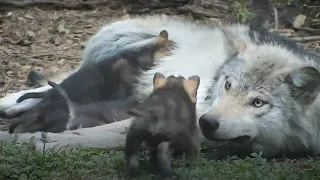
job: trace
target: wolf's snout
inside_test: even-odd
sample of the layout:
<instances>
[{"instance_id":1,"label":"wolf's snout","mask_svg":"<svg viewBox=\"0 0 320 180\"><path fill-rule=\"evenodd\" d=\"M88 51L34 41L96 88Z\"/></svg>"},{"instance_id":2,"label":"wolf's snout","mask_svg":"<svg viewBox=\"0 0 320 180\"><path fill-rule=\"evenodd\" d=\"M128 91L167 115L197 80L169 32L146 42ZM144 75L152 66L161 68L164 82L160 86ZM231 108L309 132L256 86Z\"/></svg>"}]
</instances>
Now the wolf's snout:
<instances>
[{"instance_id":1,"label":"wolf's snout","mask_svg":"<svg viewBox=\"0 0 320 180\"><path fill-rule=\"evenodd\" d=\"M205 114L201 116L199 120L199 124L201 128L204 133L211 133L213 131L217 130L219 127L218 117L211 115L209 115Z\"/></svg>"}]
</instances>

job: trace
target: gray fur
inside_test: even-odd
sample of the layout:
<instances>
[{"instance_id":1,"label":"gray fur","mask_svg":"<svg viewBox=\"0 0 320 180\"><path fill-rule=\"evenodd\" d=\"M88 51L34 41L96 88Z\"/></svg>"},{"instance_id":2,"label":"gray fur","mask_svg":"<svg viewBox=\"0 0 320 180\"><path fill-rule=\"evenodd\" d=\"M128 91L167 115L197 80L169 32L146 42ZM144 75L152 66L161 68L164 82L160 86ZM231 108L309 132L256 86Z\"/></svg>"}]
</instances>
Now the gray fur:
<instances>
[{"instance_id":1,"label":"gray fur","mask_svg":"<svg viewBox=\"0 0 320 180\"><path fill-rule=\"evenodd\" d=\"M226 141L239 151L245 150L258 152L262 150L265 156L274 156L284 154L312 153L314 143L309 136L313 136L310 131L311 126L318 126L312 120L319 112L310 117L307 111L314 102L320 90L320 74L318 70L306 63L289 64L280 57L273 57L269 55L261 56L253 62L238 55L225 62L216 75L215 82L212 88L210 97L206 100L214 102L212 106L200 119L200 126L203 130L203 133L208 139L222 141ZM266 102L262 107L254 107L253 103L256 96ZM229 78L232 85L228 91L225 90L224 83ZM212 124L212 129L208 128L208 124ZM245 136L249 138L241 138Z\"/></svg>"},{"instance_id":2,"label":"gray fur","mask_svg":"<svg viewBox=\"0 0 320 180\"><path fill-rule=\"evenodd\" d=\"M192 76L187 80L182 77L178 77L170 76L166 78L160 73L155 73L154 78L155 89L149 97L138 106L130 109L129 113L135 117L128 131L126 138L125 152L126 172L129 177L132 177L137 175L139 165L138 154L141 145L144 141L147 145L151 154L151 161L156 161L157 162L162 173L168 178L172 178L171 159L173 153L181 154L186 153L188 160L197 160L200 152L200 141L198 137L198 130L196 121L195 102L192 101L192 94L188 93L197 91L201 79L197 76ZM187 82L194 82L191 85Z\"/></svg>"},{"instance_id":3,"label":"gray fur","mask_svg":"<svg viewBox=\"0 0 320 180\"><path fill-rule=\"evenodd\" d=\"M81 105L72 102L68 95L61 87L62 86L50 81L47 83L51 86L61 94L65 100L69 111L69 116L68 121L66 125L66 129L71 130L81 128L85 128L97 126L114 122L117 120L121 120L131 117L127 112L126 108L127 108L135 104L135 101L126 100L114 102L106 101L102 101Z\"/></svg>"},{"instance_id":4,"label":"gray fur","mask_svg":"<svg viewBox=\"0 0 320 180\"><path fill-rule=\"evenodd\" d=\"M299 74L303 67L312 67L319 70L319 57L302 49L294 42L264 30L260 30L246 25L232 24L216 27L206 25L202 26L183 20L178 20L171 17L148 16L145 18L138 17L128 20L122 20L105 26L89 40L83 56L83 67L111 57L116 58L124 52L130 53L138 50L146 45L150 45L161 30L166 29L170 35L170 39L176 42L176 47L169 54L162 58L149 70L141 72L134 87L136 96L142 100L152 92L152 79L155 72L161 72L166 75L177 73L183 76L189 76L196 73L201 79L201 84L197 93L197 114L198 118L205 114L223 121L219 128L219 134L226 138L245 137L236 140L242 143L225 141L220 143L209 138L216 146L228 143L235 146L237 150L259 151L263 150L265 155L272 156L279 153L291 153L296 154L302 151L310 154L315 153L320 153L320 123L319 119L320 103L320 96L313 100L317 94L318 88L311 85L297 88L299 84L305 84L305 77L314 82L318 80ZM237 110L241 109L244 105L236 106L237 101L245 99L247 92L253 92L258 86L262 86L260 90L268 94L263 96L272 102L272 106L263 106L265 111L256 109L233 117L228 117ZM225 102L230 105L223 117L210 112L224 104L217 98L221 92L225 77L233 75L233 81L238 82L239 87L234 90L234 97ZM36 100L30 101L23 104L16 104L16 99L24 93L18 92L0 99L0 111L14 114L26 110L36 104ZM104 137L104 133L93 128L87 131L80 131L86 135L95 138L79 139L60 136L55 139L58 141L70 141L95 146L101 145L100 137ZM119 126L124 129L123 124L116 122L112 125L105 125L106 128L115 126ZM243 142L248 138L242 135L252 135L251 140ZM43 91L49 87L42 88L29 91ZM289 81L293 77L304 81ZM220 129L225 126L224 132ZM304 97L309 97L306 102ZM273 115L269 112L272 108Z\"/></svg>"}]
</instances>

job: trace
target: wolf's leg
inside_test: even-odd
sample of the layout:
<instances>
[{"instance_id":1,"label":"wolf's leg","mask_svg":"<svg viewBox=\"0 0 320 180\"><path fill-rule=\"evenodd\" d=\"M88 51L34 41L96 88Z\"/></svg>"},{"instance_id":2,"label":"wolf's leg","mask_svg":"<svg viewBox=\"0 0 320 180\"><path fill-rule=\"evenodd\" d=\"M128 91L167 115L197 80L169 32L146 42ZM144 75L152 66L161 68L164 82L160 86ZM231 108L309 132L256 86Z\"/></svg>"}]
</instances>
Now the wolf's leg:
<instances>
[{"instance_id":1,"label":"wolf's leg","mask_svg":"<svg viewBox=\"0 0 320 180\"><path fill-rule=\"evenodd\" d=\"M35 89L23 90L15 93L9 94L3 98L0 99L0 113L3 113L4 115L13 116L21 112L29 109L36 104L42 100L36 99L29 99L22 102L18 104L17 102L16 102L19 97L26 93L33 92L43 92L48 90L51 89L51 86L45 86L43 87L37 88Z\"/></svg>"},{"instance_id":2,"label":"wolf's leg","mask_svg":"<svg viewBox=\"0 0 320 180\"><path fill-rule=\"evenodd\" d=\"M166 178L169 179L171 179L173 174L171 166L171 160L173 151L172 150L170 147L170 142L163 142L158 145L157 153L157 157L158 165L160 166L162 175Z\"/></svg>"}]
</instances>

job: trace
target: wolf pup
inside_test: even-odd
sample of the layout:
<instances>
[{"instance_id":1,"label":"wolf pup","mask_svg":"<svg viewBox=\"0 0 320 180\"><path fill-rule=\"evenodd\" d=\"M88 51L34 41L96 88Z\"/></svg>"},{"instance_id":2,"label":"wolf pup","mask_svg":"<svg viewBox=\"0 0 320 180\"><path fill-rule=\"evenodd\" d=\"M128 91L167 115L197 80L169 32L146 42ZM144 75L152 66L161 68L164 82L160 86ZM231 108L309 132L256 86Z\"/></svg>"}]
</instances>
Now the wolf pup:
<instances>
[{"instance_id":1,"label":"wolf pup","mask_svg":"<svg viewBox=\"0 0 320 180\"><path fill-rule=\"evenodd\" d=\"M120 57L108 60L104 65L106 67L105 71L109 71L109 73L103 75L105 81L114 82L108 86L119 86L116 94L108 98L115 99L124 99L132 94L131 90L131 86L135 79L139 74L141 70L148 70L154 62L154 60L165 55L169 50L175 46L174 42L168 39L168 33L166 30L162 30L159 34L154 43L147 47L135 52L121 54ZM28 74L28 84L35 85L43 86L48 81L42 74L32 71ZM44 92L36 92L26 93L17 99L17 103L21 103L23 101L27 99L34 98L45 98L48 94L49 90ZM91 72L85 72L93 75L89 80L94 81L100 77L94 76L95 72L101 70L98 66L91 69ZM82 83L84 77L79 77L84 74L79 71L73 79L76 79ZM72 88L68 87L67 92ZM64 87L63 82L60 86Z\"/></svg>"},{"instance_id":2,"label":"wolf pup","mask_svg":"<svg viewBox=\"0 0 320 180\"><path fill-rule=\"evenodd\" d=\"M126 113L126 108L137 104L137 101L133 100L130 101L126 100L113 102L107 101L101 101L82 105L72 102L67 93L62 89L60 85L50 81L47 83L54 88L53 89L58 91L65 98L69 111L69 118L66 127L69 130L73 130L79 128L85 128L97 126L114 122L118 120L122 120L130 117L130 115Z\"/></svg>"},{"instance_id":3,"label":"wolf pup","mask_svg":"<svg viewBox=\"0 0 320 180\"><path fill-rule=\"evenodd\" d=\"M186 153L188 160L192 161L198 159L200 151L200 144L197 127L195 107L197 91L200 83L200 79L199 76L190 76L187 80L183 77L178 77L170 76L166 78L163 74L157 72L154 75L153 83L155 88L148 98L137 107L130 109L128 113L135 117L128 131L126 138L125 152L126 170L127 175L130 177L136 176L139 166L138 157L138 153L143 142L146 144L151 154L151 161L157 161L161 169L163 175L168 178L172 177L171 162L172 153L179 154Z\"/></svg>"},{"instance_id":4,"label":"wolf pup","mask_svg":"<svg viewBox=\"0 0 320 180\"><path fill-rule=\"evenodd\" d=\"M92 127L102 123L102 119L106 122L121 120L124 116L123 111L118 109L126 107L125 103L132 104L130 96L132 95L132 86L142 70L149 69L158 58L168 53L170 48L174 48L175 43L168 39L168 31L162 30L156 38L154 42L143 48L131 53L125 52L118 56L100 63L100 65L95 65L81 69L65 80L59 85L72 102L73 106L66 104L66 97L61 96L62 93L51 89L47 91L26 93L16 100L19 103L30 98L42 98L42 102L29 111L24 113L19 117L12 120L10 127L10 133L14 132L18 133L25 132L47 131L59 132L81 126ZM88 111L92 111L95 106L103 104L101 108L97 108L94 112L104 112L103 117L99 117L99 121L83 121L87 119ZM39 74L33 74L32 81L40 82L47 81L43 75ZM75 117L82 116L86 114L85 118L80 118L80 120L74 121ZM81 109L72 115L68 110L74 110ZM123 115L114 116L114 112L117 112ZM79 105L90 104L90 105L79 107L75 103ZM90 82L83 86L83 81ZM116 111L108 110L104 110L107 107ZM80 112L87 108L85 113ZM20 129L15 132L15 128ZM130 98L129 103L126 99ZM89 118L92 120L97 118ZM69 121L71 124L67 125ZM108 115L113 115L108 117Z\"/></svg>"}]
</instances>

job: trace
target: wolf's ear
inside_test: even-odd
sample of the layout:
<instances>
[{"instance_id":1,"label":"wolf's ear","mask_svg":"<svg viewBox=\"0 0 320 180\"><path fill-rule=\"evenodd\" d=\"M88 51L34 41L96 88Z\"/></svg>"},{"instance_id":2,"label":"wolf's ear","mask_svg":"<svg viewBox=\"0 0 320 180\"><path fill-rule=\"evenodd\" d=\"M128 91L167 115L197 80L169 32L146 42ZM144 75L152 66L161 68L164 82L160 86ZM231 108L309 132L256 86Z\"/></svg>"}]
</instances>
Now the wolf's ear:
<instances>
[{"instance_id":1,"label":"wolf's ear","mask_svg":"<svg viewBox=\"0 0 320 180\"><path fill-rule=\"evenodd\" d=\"M237 36L232 32L228 29L224 28L222 28L222 32L224 33L225 39L230 46L231 49L233 53L237 53L236 54L244 52L248 49L248 44L242 39Z\"/></svg>"},{"instance_id":2,"label":"wolf's ear","mask_svg":"<svg viewBox=\"0 0 320 180\"><path fill-rule=\"evenodd\" d=\"M320 73L316 68L310 67L304 67L290 73L285 80L287 83L291 85L292 95L296 100L301 102L305 105L311 104L316 98L320 90Z\"/></svg>"},{"instance_id":3,"label":"wolf's ear","mask_svg":"<svg viewBox=\"0 0 320 180\"><path fill-rule=\"evenodd\" d=\"M166 79L164 75L162 73L156 72L154 75L153 81L154 87L154 89L156 89L162 86L166 83Z\"/></svg>"},{"instance_id":4,"label":"wolf's ear","mask_svg":"<svg viewBox=\"0 0 320 180\"><path fill-rule=\"evenodd\" d=\"M194 102L195 104L197 97L197 91L200 84L200 77L196 75L190 77L185 81L184 82L184 87L187 92L189 95L193 103Z\"/></svg>"}]
</instances>

